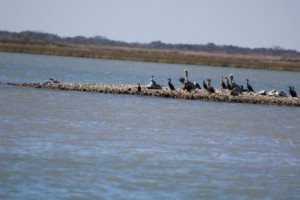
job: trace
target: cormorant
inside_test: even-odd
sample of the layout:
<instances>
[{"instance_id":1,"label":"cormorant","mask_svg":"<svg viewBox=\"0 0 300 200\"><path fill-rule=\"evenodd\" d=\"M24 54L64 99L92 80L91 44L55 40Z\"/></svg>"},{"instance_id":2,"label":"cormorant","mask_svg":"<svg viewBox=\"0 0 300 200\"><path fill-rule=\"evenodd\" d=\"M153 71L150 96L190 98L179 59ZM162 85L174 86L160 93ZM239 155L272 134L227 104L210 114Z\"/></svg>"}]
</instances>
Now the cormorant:
<instances>
[{"instance_id":1,"label":"cormorant","mask_svg":"<svg viewBox=\"0 0 300 200\"><path fill-rule=\"evenodd\" d=\"M253 88L252 87L249 83L249 79L246 79L247 83L247 88L249 92L254 92Z\"/></svg>"},{"instance_id":2,"label":"cormorant","mask_svg":"<svg viewBox=\"0 0 300 200\"><path fill-rule=\"evenodd\" d=\"M242 91L242 90L239 85L236 84L233 79L234 79L234 78L233 74L230 74L230 78L231 82L230 82L232 89L236 89L237 92L241 93Z\"/></svg>"},{"instance_id":3,"label":"cormorant","mask_svg":"<svg viewBox=\"0 0 300 200\"><path fill-rule=\"evenodd\" d=\"M141 91L141 87L139 82L137 89L139 90L137 91Z\"/></svg>"},{"instance_id":4,"label":"cormorant","mask_svg":"<svg viewBox=\"0 0 300 200\"><path fill-rule=\"evenodd\" d=\"M50 76L50 81L53 83L60 83L60 81L55 79L51 77Z\"/></svg>"},{"instance_id":5,"label":"cormorant","mask_svg":"<svg viewBox=\"0 0 300 200\"><path fill-rule=\"evenodd\" d=\"M168 85L170 89L171 90L175 90L175 88L173 84L171 83L171 79L169 77L168 81Z\"/></svg>"},{"instance_id":6,"label":"cormorant","mask_svg":"<svg viewBox=\"0 0 300 200\"><path fill-rule=\"evenodd\" d=\"M201 86L196 82L194 82L194 85L195 89L201 89Z\"/></svg>"},{"instance_id":7,"label":"cormorant","mask_svg":"<svg viewBox=\"0 0 300 200\"><path fill-rule=\"evenodd\" d=\"M205 81L203 81L203 88L207 90L207 83L206 85Z\"/></svg>"},{"instance_id":8,"label":"cormorant","mask_svg":"<svg viewBox=\"0 0 300 200\"><path fill-rule=\"evenodd\" d=\"M211 92L209 93L214 93L215 91L215 89L210 85L211 81L211 79L207 79L207 91Z\"/></svg>"},{"instance_id":9,"label":"cormorant","mask_svg":"<svg viewBox=\"0 0 300 200\"><path fill-rule=\"evenodd\" d=\"M222 75L221 81L221 85L223 89L227 89L226 85L223 79L223 77Z\"/></svg>"},{"instance_id":10,"label":"cormorant","mask_svg":"<svg viewBox=\"0 0 300 200\"><path fill-rule=\"evenodd\" d=\"M231 84L229 83L229 79L226 77L225 76L226 82L226 87L228 90L232 90Z\"/></svg>"},{"instance_id":11,"label":"cormorant","mask_svg":"<svg viewBox=\"0 0 300 200\"><path fill-rule=\"evenodd\" d=\"M289 94L293 97L297 97L297 94L295 90L294 91L294 87L290 86L289 89Z\"/></svg>"}]
</instances>

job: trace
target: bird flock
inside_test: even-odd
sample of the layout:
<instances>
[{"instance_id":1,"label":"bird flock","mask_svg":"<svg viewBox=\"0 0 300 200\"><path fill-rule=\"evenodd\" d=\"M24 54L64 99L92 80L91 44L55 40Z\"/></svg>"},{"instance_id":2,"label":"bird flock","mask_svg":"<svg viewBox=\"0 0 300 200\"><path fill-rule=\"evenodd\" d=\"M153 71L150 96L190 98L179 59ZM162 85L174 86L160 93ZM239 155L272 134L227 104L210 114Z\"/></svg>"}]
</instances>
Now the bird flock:
<instances>
[{"instance_id":1,"label":"bird flock","mask_svg":"<svg viewBox=\"0 0 300 200\"><path fill-rule=\"evenodd\" d=\"M220 81L221 91L229 91L231 96L237 96L246 92L247 93L254 94L256 93L251 85L250 86L249 79L246 79L246 88L242 85L237 84L234 80L234 75L230 73L229 77L225 77L225 81L223 76L222 76ZM185 77L180 77L178 81L184 85L181 89L191 92L193 90L200 89L204 88L203 89L209 92L210 93L215 93L216 89L211 85L211 79L207 79L202 81L202 88L198 82L191 82L188 77L188 69L184 69ZM257 92L258 95L267 95L272 96L287 97L287 94L285 92L276 90L275 89L268 92L268 94L265 90L261 90ZM154 79L154 75L152 75L150 79L150 83L145 87L148 89L162 89L162 86L155 81ZM293 86L290 86L288 90L289 93L291 97L297 97L297 94ZM174 86L171 81L172 81L171 78L168 78L168 86L171 91L172 91L176 90ZM141 87L139 83L138 86L138 91L141 91Z\"/></svg>"}]
</instances>

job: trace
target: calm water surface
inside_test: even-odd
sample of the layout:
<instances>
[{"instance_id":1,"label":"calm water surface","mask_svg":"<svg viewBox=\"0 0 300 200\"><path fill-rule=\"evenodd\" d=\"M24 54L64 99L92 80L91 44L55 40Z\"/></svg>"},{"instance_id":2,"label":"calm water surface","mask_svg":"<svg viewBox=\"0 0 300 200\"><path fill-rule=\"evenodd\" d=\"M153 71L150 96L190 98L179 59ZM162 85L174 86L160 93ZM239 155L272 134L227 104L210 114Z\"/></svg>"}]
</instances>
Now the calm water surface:
<instances>
[{"instance_id":1,"label":"calm water surface","mask_svg":"<svg viewBox=\"0 0 300 200\"><path fill-rule=\"evenodd\" d=\"M134 96L47 90L0 85L0 199L300 199L300 109L291 107L269 106L207 102ZM190 69L190 80L200 81L210 77L214 86L218 88L220 76L235 73L237 82L244 84L245 78L249 78L255 90L264 89L269 90L274 88L286 91L288 86L293 84L299 95L300 81L300 73L197 66L90 59L22 54L0 53L0 82L34 82L43 81L52 76L66 82L125 83L138 83L147 84L152 73L158 82L166 85L168 76L172 78L175 85L179 88L178 77L183 75L184 68Z\"/></svg>"}]
</instances>

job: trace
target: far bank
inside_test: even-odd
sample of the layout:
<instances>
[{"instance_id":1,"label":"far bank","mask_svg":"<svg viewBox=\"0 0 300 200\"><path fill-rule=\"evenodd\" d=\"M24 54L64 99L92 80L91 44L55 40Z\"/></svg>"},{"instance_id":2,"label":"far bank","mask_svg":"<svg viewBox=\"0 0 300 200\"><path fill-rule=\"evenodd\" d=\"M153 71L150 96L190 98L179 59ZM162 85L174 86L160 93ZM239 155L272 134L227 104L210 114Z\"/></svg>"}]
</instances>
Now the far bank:
<instances>
[{"instance_id":1,"label":"far bank","mask_svg":"<svg viewBox=\"0 0 300 200\"><path fill-rule=\"evenodd\" d=\"M300 71L300 58L296 57L269 56L249 55L237 54L215 53L189 51L148 49L140 48L115 47L105 46L81 45L41 43L28 43L24 44L14 43L0 43L0 51L5 52L27 53L48 55L69 56L94 58L107 59L141 61L148 62L171 63L213 66L245 68L275 70L296 71Z\"/></svg>"}]
</instances>

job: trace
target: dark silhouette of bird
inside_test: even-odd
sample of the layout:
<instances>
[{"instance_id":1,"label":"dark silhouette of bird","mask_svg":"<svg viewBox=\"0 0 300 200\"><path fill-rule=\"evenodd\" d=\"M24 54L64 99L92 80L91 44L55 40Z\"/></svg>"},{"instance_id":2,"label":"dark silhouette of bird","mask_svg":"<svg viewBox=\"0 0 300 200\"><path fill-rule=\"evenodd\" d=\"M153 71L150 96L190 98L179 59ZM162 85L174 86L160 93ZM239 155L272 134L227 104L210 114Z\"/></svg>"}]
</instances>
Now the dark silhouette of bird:
<instances>
[{"instance_id":1,"label":"dark silhouette of bird","mask_svg":"<svg viewBox=\"0 0 300 200\"><path fill-rule=\"evenodd\" d=\"M137 89L139 90L137 91L141 91L141 87L139 82Z\"/></svg>"},{"instance_id":2,"label":"dark silhouette of bird","mask_svg":"<svg viewBox=\"0 0 300 200\"><path fill-rule=\"evenodd\" d=\"M249 83L249 79L246 79L247 84L247 88L249 92L254 92L253 88L252 87Z\"/></svg>"},{"instance_id":3,"label":"dark silhouette of bird","mask_svg":"<svg viewBox=\"0 0 300 200\"><path fill-rule=\"evenodd\" d=\"M51 77L50 76L50 81L53 83L60 83L60 81Z\"/></svg>"},{"instance_id":4,"label":"dark silhouette of bird","mask_svg":"<svg viewBox=\"0 0 300 200\"><path fill-rule=\"evenodd\" d=\"M201 86L196 82L194 82L194 88L197 89L201 89Z\"/></svg>"},{"instance_id":5,"label":"dark silhouette of bird","mask_svg":"<svg viewBox=\"0 0 300 200\"><path fill-rule=\"evenodd\" d=\"M242 91L241 87L237 84L234 82L234 75L232 74L230 74L230 79L231 81L230 82L232 90L234 89L238 92L241 93Z\"/></svg>"},{"instance_id":6,"label":"dark silhouette of bird","mask_svg":"<svg viewBox=\"0 0 300 200\"><path fill-rule=\"evenodd\" d=\"M231 84L229 83L229 79L226 77L225 76L226 82L226 87L228 90L232 90Z\"/></svg>"},{"instance_id":7,"label":"dark silhouette of bird","mask_svg":"<svg viewBox=\"0 0 300 200\"><path fill-rule=\"evenodd\" d=\"M207 91L211 93L215 93L215 89L211 86L211 79L207 79Z\"/></svg>"},{"instance_id":8,"label":"dark silhouette of bird","mask_svg":"<svg viewBox=\"0 0 300 200\"><path fill-rule=\"evenodd\" d=\"M290 86L289 89L289 94L293 97L297 97L297 94L295 90L294 91L294 87Z\"/></svg>"},{"instance_id":9,"label":"dark silhouette of bird","mask_svg":"<svg viewBox=\"0 0 300 200\"><path fill-rule=\"evenodd\" d=\"M223 89L227 89L226 85L223 79L223 77L222 75L221 81L221 85Z\"/></svg>"},{"instance_id":10,"label":"dark silhouette of bird","mask_svg":"<svg viewBox=\"0 0 300 200\"><path fill-rule=\"evenodd\" d=\"M203 88L207 90L207 83L206 85L205 81L203 81Z\"/></svg>"},{"instance_id":11,"label":"dark silhouette of bird","mask_svg":"<svg viewBox=\"0 0 300 200\"><path fill-rule=\"evenodd\" d=\"M171 83L171 79L169 77L168 81L168 85L170 89L171 90L175 90L175 88L173 84Z\"/></svg>"}]
</instances>

